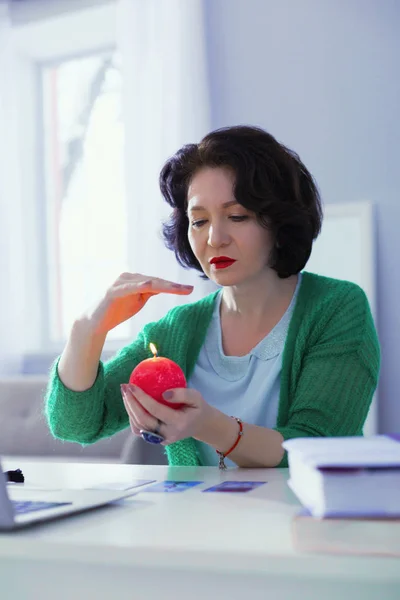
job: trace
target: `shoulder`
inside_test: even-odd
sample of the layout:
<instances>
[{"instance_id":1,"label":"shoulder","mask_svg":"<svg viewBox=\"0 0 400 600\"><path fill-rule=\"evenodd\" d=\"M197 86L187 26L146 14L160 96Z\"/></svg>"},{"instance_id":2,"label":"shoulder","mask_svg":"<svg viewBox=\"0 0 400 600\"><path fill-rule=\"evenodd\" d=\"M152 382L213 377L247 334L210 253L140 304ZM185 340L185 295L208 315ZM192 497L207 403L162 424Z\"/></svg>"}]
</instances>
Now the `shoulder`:
<instances>
[{"instance_id":1,"label":"shoulder","mask_svg":"<svg viewBox=\"0 0 400 600\"><path fill-rule=\"evenodd\" d=\"M355 308L360 306L369 307L368 299L363 289L358 285L349 281L318 275L308 272L303 272L300 290L301 295L308 305L313 305L317 306L326 305L337 306L354 305Z\"/></svg>"},{"instance_id":2,"label":"shoulder","mask_svg":"<svg viewBox=\"0 0 400 600\"><path fill-rule=\"evenodd\" d=\"M366 295L360 286L352 282L322 276L303 271L300 288L295 310L297 326L309 328L320 334L337 327L352 330L355 335L355 327L360 334L367 327L373 327L370 306Z\"/></svg>"},{"instance_id":3,"label":"shoulder","mask_svg":"<svg viewBox=\"0 0 400 600\"><path fill-rule=\"evenodd\" d=\"M298 300L301 302L296 306L297 312L293 327L293 335L304 341L308 348L315 346L324 347L324 351L332 352L333 347L340 348L340 352L356 352L362 359L367 369L376 377L379 371L380 357L380 345L373 317L368 299L363 289L353 282L320 276L304 271Z\"/></svg>"},{"instance_id":4,"label":"shoulder","mask_svg":"<svg viewBox=\"0 0 400 600\"><path fill-rule=\"evenodd\" d=\"M302 278L296 309L295 327L311 336L310 340L352 339L354 343L361 342L366 338L376 337L376 331L368 299L362 288L353 282L326 277L304 272Z\"/></svg>"}]
</instances>

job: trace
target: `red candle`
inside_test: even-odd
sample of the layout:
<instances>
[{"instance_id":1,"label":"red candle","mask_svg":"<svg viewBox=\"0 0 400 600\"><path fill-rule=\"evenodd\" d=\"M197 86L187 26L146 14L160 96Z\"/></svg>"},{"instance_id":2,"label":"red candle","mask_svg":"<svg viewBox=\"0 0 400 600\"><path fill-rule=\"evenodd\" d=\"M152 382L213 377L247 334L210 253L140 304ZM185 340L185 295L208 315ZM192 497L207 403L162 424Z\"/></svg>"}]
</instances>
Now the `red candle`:
<instances>
[{"instance_id":1,"label":"red candle","mask_svg":"<svg viewBox=\"0 0 400 600\"><path fill-rule=\"evenodd\" d=\"M167 390L177 388L185 388L187 384L185 376L182 370L177 363L165 357L159 357L155 345L150 343L150 348L153 354L153 358L146 359L139 363L132 372L128 382L137 386L157 401L174 409L182 408L183 404L171 403L165 400L161 395Z\"/></svg>"}]
</instances>

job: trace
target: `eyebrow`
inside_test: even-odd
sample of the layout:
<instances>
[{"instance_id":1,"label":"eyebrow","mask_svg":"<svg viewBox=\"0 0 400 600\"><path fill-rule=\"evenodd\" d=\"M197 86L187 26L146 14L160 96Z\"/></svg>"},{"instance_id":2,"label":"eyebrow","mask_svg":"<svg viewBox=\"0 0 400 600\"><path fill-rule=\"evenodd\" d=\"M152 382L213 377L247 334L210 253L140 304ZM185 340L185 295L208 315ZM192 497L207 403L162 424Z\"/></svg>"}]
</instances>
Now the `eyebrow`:
<instances>
[{"instance_id":1,"label":"eyebrow","mask_svg":"<svg viewBox=\"0 0 400 600\"><path fill-rule=\"evenodd\" d=\"M238 205L239 203L236 201L238 200L231 200L222 204L222 208L227 208L234 205ZM190 208L188 212L203 211L207 210L202 206L198 205L195 206Z\"/></svg>"}]
</instances>

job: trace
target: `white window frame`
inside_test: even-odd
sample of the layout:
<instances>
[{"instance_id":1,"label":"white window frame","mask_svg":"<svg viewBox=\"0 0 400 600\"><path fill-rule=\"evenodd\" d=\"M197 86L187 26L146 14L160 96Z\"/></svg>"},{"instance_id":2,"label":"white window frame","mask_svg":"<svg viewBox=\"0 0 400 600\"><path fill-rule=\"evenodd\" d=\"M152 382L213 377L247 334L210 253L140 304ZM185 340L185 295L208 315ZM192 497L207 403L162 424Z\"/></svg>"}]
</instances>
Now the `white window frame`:
<instances>
[{"instance_id":1,"label":"white window frame","mask_svg":"<svg viewBox=\"0 0 400 600\"><path fill-rule=\"evenodd\" d=\"M42 102L42 91L40 71L42 65L101 51L109 51L116 48L116 0L103 1L100 5L82 7L82 4L60 2L59 14L47 14L44 9L39 18L19 21L13 28L12 39L17 64L18 110L20 117L16 134L19 140L19 156L24 216L24 238L27 244L25 251L26 260L24 276L32 297L27 300L26 309L30 312L29 329L26 333L26 354L39 363L47 356L52 357L62 352L62 344L51 343L48 328L47 312L49 299L45 267L46 261L47 228L45 223L46 205L43 161L44 153ZM104 348L106 356L112 353L128 340L107 340ZM65 31L73 31L75 35L65 35ZM54 12L55 0L51 4Z\"/></svg>"}]
</instances>

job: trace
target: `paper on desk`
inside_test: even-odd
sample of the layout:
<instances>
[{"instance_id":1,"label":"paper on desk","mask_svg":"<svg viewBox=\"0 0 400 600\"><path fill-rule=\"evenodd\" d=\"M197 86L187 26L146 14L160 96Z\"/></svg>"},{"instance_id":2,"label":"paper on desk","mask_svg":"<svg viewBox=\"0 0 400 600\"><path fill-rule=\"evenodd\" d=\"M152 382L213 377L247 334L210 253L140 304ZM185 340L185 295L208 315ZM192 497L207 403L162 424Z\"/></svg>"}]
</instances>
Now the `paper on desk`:
<instances>
[{"instance_id":1,"label":"paper on desk","mask_svg":"<svg viewBox=\"0 0 400 600\"><path fill-rule=\"evenodd\" d=\"M84 489L101 490L106 490L125 491L134 488L140 487L154 482L157 480L136 479L138 480L133 480L129 482L111 482L98 484Z\"/></svg>"},{"instance_id":2,"label":"paper on desk","mask_svg":"<svg viewBox=\"0 0 400 600\"><path fill-rule=\"evenodd\" d=\"M31 483L23 483L7 482L7 487L13 488L24 491L52 491L50 492L57 491L62 491L62 488L58 487L42 485L39 485Z\"/></svg>"},{"instance_id":3,"label":"paper on desk","mask_svg":"<svg viewBox=\"0 0 400 600\"><path fill-rule=\"evenodd\" d=\"M69 486L61 487L56 487L49 485L39 485L32 483L21 483L7 482L7 487L12 487L19 490L26 491L44 492L65 491L66 489L78 491L83 489L92 490L126 491L127 490L143 486L155 482L156 480L137 479L130 482L107 482L88 487L73 487Z\"/></svg>"}]
</instances>

